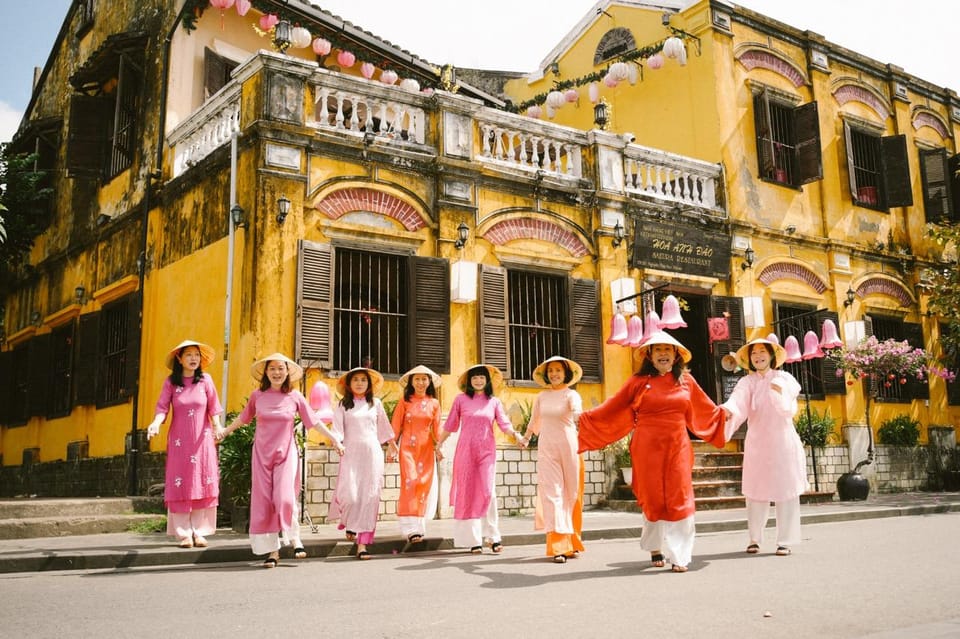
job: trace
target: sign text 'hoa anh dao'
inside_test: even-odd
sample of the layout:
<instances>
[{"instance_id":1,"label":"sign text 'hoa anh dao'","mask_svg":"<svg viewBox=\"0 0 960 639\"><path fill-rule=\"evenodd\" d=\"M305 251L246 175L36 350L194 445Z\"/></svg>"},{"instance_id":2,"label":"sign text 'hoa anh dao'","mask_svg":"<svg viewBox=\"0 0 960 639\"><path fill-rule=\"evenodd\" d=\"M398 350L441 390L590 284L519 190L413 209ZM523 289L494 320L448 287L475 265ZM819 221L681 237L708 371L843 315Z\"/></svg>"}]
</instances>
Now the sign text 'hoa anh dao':
<instances>
[{"instance_id":1,"label":"sign text 'hoa anh dao'","mask_svg":"<svg viewBox=\"0 0 960 639\"><path fill-rule=\"evenodd\" d=\"M636 221L631 267L643 267L694 275L726 278L730 271L730 236L703 228L663 221L641 220Z\"/></svg>"}]
</instances>

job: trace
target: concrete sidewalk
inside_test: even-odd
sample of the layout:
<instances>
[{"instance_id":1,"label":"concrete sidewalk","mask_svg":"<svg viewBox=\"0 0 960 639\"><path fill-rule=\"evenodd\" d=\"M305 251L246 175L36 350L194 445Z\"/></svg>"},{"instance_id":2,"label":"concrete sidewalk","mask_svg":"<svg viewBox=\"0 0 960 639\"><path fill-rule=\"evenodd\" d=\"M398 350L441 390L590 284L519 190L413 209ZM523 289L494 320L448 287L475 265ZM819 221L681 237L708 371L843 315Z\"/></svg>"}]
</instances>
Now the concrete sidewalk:
<instances>
[{"instance_id":1,"label":"concrete sidewalk","mask_svg":"<svg viewBox=\"0 0 960 639\"><path fill-rule=\"evenodd\" d=\"M246 535L222 529L209 538L210 547L202 549L180 549L164 534L115 533L22 539L0 540L0 573L70 570L113 569L235 562L260 562L251 553ZM960 493L918 493L877 494L866 501L801 505L803 525L861 519L924 515L940 513L960 512ZM453 550L452 538L453 520L446 519L429 522L426 541L411 548L401 539L395 521L385 521L378 524L377 542L369 547L374 557L402 552ZM605 510L589 510L583 516L583 537L585 541L640 537L643 517L639 514ZM306 524L302 528L302 538L309 560L351 558L356 549L333 524L322 524L312 528ZM544 534L533 530L533 516L501 517L500 525L504 546L539 545L544 543ZM746 529L745 509L698 511L696 517L698 534ZM285 547L281 552L281 561L291 561L291 548Z\"/></svg>"}]
</instances>

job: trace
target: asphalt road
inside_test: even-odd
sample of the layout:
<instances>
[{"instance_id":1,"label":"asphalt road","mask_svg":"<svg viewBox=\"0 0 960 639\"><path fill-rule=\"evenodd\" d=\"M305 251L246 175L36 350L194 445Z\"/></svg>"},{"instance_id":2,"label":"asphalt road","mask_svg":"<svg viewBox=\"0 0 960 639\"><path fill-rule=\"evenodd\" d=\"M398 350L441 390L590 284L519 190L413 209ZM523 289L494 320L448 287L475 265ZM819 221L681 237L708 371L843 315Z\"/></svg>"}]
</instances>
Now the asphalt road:
<instances>
[{"instance_id":1,"label":"asphalt road","mask_svg":"<svg viewBox=\"0 0 960 639\"><path fill-rule=\"evenodd\" d=\"M774 542L768 538L760 555L745 555L746 535L743 531L698 535L690 571L683 575L652 567L636 540L592 541L581 558L557 566L541 555L543 546L507 546L502 555L473 556L454 551L376 557L367 563L348 558L283 562L277 569L263 570L258 562L172 568L0 575L0 604L8 636L125 638L306 636L419 638L530 637L710 637L926 639L960 637L960 512L808 525L804 527L804 541L789 558L773 556Z\"/></svg>"}]
</instances>

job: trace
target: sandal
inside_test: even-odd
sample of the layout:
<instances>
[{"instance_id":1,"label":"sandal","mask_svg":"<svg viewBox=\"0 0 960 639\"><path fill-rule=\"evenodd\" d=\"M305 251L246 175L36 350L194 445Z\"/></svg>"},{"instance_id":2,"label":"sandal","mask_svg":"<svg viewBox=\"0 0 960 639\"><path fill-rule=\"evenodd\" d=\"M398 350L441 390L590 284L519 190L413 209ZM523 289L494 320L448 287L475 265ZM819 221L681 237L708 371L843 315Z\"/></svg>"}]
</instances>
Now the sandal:
<instances>
[{"instance_id":1,"label":"sandal","mask_svg":"<svg viewBox=\"0 0 960 639\"><path fill-rule=\"evenodd\" d=\"M471 547L470 552L472 554L482 554L482 546L473 546L475 547Z\"/></svg>"},{"instance_id":2,"label":"sandal","mask_svg":"<svg viewBox=\"0 0 960 639\"><path fill-rule=\"evenodd\" d=\"M355 532L353 531L348 530L345 532L345 536L346 540L351 541L355 541L357 536Z\"/></svg>"},{"instance_id":3,"label":"sandal","mask_svg":"<svg viewBox=\"0 0 960 639\"><path fill-rule=\"evenodd\" d=\"M756 543L752 543L748 545L746 549L746 553L751 554L756 554L759 552L760 548L758 544Z\"/></svg>"},{"instance_id":4,"label":"sandal","mask_svg":"<svg viewBox=\"0 0 960 639\"><path fill-rule=\"evenodd\" d=\"M413 534L408 537L408 544L415 544L419 543L423 541L423 535L419 534Z\"/></svg>"},{"instance_id":5,"label":"sandal","mask_svg":"<svg viewBox=\"0 0 960 639\"><path fill-rule=\"evenodd\" d=\"M559 564L565 564L567 560L567 557L563 555L557 555L553 557L553 562Z\"/></svg>"},{"instance_id":6,"label":"sandal","mask_svg":"<svg viewBox=\"0 0 960 639\"><path fill-rule=\"evenodd\" d=\"M357 559L360 560L368 560L372 557L371 556L370 552L363 550L364 551L359 551L357 554Z\"/></svg>"},{"instance_id":7,"label":"sandal","mask_svg":"<svg viewBox=\"0 0 960 639\"><path fill-rule=\"evenodd\" d=\"M502 544L499 542L495 542L491 545L491 549L494 554L498 554L502 552L502 548L503 548Z\"/></svg>"},{"instance_id":8,"label":"sandal","mask_svg":"<svg viewBox=\"0 0 960 639\"><path fill-rule=\"evenodd\" d=\"M686 566L682 566L674 564L671 567L671 572L678 573L684 573L688 571L688 569Z\"/></svg>"},{"instance_id":9,"label":"sandal","mask_svg":"<svg viewBox=\"0 0 960 639\"><path fill-rule=\"evenodd\" d=\"M787 556L791 554L790 548L783 546L778 546L778 547L775 553L778 556Z\"/></svg>"},{"instance_id":10,"label":"sandal","mask_svg":"<svg viewBox=\"0 0 960 639\"><path fill-rule=\"evenodd\" d=\"M208 546L207 540L202 536L198 535L194 535L193 540L193 544L195 547L204 548Z\"/></svg>"},{"instance_id":11,"label":"sandal","mask_svg":"<svg viewBox=\"0 0 960 639\"><path fill-rule=\"evenodd\" d=\"M192 548L194 544L192 538L187 537L179 540L179 544L178 544L180 548Z\"/></svg>"},{"instance_id":12,"label":"sandal","mask_svg":"<svg viewBox=\"0 0 960 639\"><path fill-rule=\"evenodd\" d=\"M654 567L665 567L665 558L663 554L659 552L651 553L651 565Z\"/></svg>"},{"instance_id":13,"label":"sandal","mask_svg":"<svg viewBox=\"0 0 960 639\"><path fill-rule=\"evenodd\" d=\"M263 567L269 569L275 568L278 564L278 558L272 557L268 557L262 564Z\"/></svg>"},{"instance_id":14,"label":"sandal","mask_svg":"<svg viewBox=\"0 0 960 639\"><path fill-rule=\"evenodd\" d=\"M307 554L305 548L301 546L299 546L295 548L294 547L293 556L296 559L303 559L307 557Z\"/></svg>"}]
</instances>

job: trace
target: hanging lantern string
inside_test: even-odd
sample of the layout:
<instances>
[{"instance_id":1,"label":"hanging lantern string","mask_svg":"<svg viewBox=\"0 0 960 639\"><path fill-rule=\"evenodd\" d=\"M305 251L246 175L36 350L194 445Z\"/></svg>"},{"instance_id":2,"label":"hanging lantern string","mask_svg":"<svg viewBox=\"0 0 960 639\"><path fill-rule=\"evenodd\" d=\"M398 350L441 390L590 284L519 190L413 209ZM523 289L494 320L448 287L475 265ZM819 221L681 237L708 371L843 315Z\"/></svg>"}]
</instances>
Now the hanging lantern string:
<instances>
[{"instance_id":1,"label":"hanging lantern string","mask_svg":"<svg viewBox=\"0 0 960 639\"><path fill-rule=\"evenodd\" d=\"M664 39L639 49L635 49L612 59L604 69L583 76L553 82L554 88L550 91L562 91L566 89L583 86L593 82L600 82L607 74L611 66L617 62L630 62L640 59L646 59L662 51L664 47L664 43L668 38ZM508 110L515 112L524 112L528 107L545 103L549 92L544 92L516 105L508 106ZM701 54L700 38L675 27L669 26L672 35L683 40L690 40L695 42L698 58ZM640 77L642 81L642 72Z\"/></svg>"}]
</instances>

